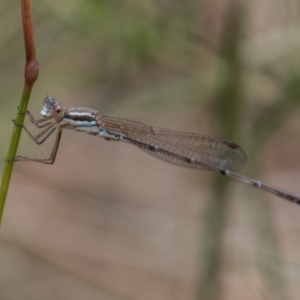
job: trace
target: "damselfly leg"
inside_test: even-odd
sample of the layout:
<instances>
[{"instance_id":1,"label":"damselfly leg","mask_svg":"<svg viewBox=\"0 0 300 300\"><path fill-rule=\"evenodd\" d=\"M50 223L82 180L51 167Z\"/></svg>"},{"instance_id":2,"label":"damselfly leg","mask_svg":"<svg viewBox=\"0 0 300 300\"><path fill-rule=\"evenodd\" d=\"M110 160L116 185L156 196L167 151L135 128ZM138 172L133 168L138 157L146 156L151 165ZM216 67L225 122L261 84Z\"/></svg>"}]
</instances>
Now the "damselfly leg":
<instances>
[{"instance_id":1,"label":"damselfly leg","mask_svg":"<svg viewBox=\"0 0 300 300\"><path fill-rule=\"evenodd\" d=\"M54 132L57 128L57 134L53 145L52 150L48 158L32 158L25 156L19 155L15 157L15 161L34 161L49 164L53 164L55 160L62 132L62 126L59 126L57 122L51 118L39 119L35 119L29 111L26 114L29 120L33 125L33 127L29 129L26 126L22 125L23 129L34 142L39 145L43 144ZM13 123L17 126L21 126L14 121L13 119Z\"/></svg>"}]
</instances>

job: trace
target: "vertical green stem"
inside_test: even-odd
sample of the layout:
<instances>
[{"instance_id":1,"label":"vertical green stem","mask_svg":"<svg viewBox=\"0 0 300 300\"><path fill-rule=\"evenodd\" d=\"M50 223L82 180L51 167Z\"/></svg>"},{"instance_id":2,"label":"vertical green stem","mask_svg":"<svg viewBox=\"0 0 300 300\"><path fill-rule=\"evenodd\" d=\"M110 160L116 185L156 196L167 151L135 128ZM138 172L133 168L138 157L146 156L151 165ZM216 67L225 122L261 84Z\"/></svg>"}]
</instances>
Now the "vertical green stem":
<instances>
[{"instance_id":1,"label":"vertical green stem","mask_svg":"<svg viewBox=\"0 0 300 300\"><path fill-rule=\"evenodd\" d=\"M14 158L16 155L19 143L22 128L15 125L13 131L8 152L3 174L0 190L0 226L1 224L6 199L14 164ZM15 120L17 124L24 124L25 112L26 112L30 94L26 94L22 97L18 113Z\"/></svg>"},{"instance_id":2,"label":"vertical green stem","mask_svg":"<svg viewBox=\"0 0 300 300\"><path fill-rule=\"evenodd\" d=\"M25 67L25 81L20 103L17 116L15 120L20 126L15 125L13 131L5 165L0 190L0 227L1 225L2 219L7 195L14 164L14 159L16 155L18 147L21 134L22 126L24 122L25 116L32 88L34 83L38 79L39 67L37 60L36 62L35 47L33 29L33 25L30 0L21 0L21 6L25 47L26 62Z\"/></svg>"}]
</instances>

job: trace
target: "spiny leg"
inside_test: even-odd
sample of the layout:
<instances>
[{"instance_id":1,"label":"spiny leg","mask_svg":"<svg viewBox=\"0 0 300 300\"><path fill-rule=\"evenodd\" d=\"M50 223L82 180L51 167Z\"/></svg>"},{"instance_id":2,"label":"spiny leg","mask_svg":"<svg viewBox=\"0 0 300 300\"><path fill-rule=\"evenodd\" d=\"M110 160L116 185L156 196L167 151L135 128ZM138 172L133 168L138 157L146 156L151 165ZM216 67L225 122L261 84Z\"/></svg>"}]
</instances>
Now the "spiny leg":
<instances>
[{"instance_id":1,"label":"spiny leg","mask_svg":"<svg viewBox=\"0 0 300 300\"><path fill-rule=\"evenodd\" d=\"M53 120L52 117L44 117L40 119L35 119L31 112L27 110L24 114L27 116L28 116L29 121L37 127L40 128L46 127L47 125L51 124Z\"/></svg>"},{"instance_id":2,"label":"spiny leg","mask_svg":"<svg viewBox=\"0 0 300 300\"><path fill-rule=\"evenodd\" d=\"M36 135L32 134L24 125L22 127L29 136L36 144L40 145L46 141L49 137L56 129L58 124L52 119L51 121L47 121L47 126L45 129L44 126L36 127L39 128L44 128L43 130ZM42 158L40 159L36 158L32 158L20 155L15 157L15 161L34 161L48 164L52 164L54 162L58 148L62 131L63 127L64 126L60 126L58 129L58 133L57 133L53 147L50 156L47 158ZM18 124L17 125L15 121L14 120L14 124L18 126L22 126Z\"/></svg>"},{"instance_id":3,"label":"spiny leg","mask_svg":"<svg viewBox=\"0 0 300 300\"><path fill-rule=\"evenodd\" d=\"M59 145L62 132L63 126L60 126L57 133L53 147L49 157L47 158L40 158L42 159L36 158L31 158L24 156L17 156L15 157L15 161L34 161L43 163L48 164L53 164L55 160ZM56 128L52 128L52 130L46 136L41 143L38 143L39 145L47 139L55 129Z\"/></svg>"},{"instance_id":4,"label":"spiny leg","mask_svg":"<svg viewBox=\"0 0 300 300\"><path fill-rule=\"evenodd\" d=\"M32 134L27 128L27 127L23 125L17 124L15 120L13 120L13 123L17 126L21 126L32 140L37 144L39 145L43 143L54 131L56 129L57 123L52 120L52 122L49 121L46 128L45 128L40 132L36 135ZM36 127L38 128L42 128L46 126L47 125L40 127ZM42 138L40 141L39 139L42 137Z\"/></svg>"}]
</instances>

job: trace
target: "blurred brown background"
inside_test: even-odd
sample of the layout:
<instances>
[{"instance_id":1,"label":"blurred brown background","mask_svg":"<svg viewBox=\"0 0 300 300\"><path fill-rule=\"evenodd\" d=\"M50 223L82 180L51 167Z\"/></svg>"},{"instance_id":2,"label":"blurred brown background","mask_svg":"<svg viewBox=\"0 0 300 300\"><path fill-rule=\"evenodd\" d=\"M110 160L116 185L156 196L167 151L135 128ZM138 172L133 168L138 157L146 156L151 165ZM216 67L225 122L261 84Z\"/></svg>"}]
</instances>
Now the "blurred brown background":
<instances>
[{"instance_id":1,"label":"blurred brown background","mask_svg":"<svg viewBox=\"0 0 300 300\"><path fill-rule=\"evenodd\" d=\"M300 207L250 187L222 178L217 174L180 168L155 159L131 145L108 141L65 129L55 164L51 166L34 163L16 163L14 170L1 230L0 257L0 299L73 299L141 300L214 299L300 299ZM244 147L249 157L248 166L242 173L300 194L300 123L299 119L300 83L300 4L297 0L283 1L195 1L156 0L133 1L33 1L37 57L40 64L40 76L34 88L28 109L38 117L44 97L51 94L65 106L90 106L108 115L136 120L150 125L214 135L233 140ZM24 52L19 1L2 0L0 4L0 24L1 154L3 167L13 126L10 120L15 117L23 84ZM49 148L39 148L23 134L19 153L40 156L47 155Z\"/></svg>"}]
</instances>

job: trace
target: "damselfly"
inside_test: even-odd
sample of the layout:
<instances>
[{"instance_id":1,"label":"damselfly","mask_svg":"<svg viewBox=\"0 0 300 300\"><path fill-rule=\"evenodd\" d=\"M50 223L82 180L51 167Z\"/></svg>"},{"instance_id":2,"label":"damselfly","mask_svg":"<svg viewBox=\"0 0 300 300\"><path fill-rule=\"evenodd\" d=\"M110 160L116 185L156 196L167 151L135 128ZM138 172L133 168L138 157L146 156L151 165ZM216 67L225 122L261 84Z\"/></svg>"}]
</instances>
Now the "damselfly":
<instances>
[{"instance_id":1,"label":"damselfly","mask_svg":"<svg viewBox=\"0 0 300 300\"><path fill-rule=\"evenodd\" d=\"M98 111L91 108L66 108L60 105L54 98L49 96L44 99L41 115L44 117L36 120L28 110L27 114L30 121L36 129L33 131L23 126L28 135L39 145L46 140L57 130L54 144L50 156L44 159L31 158L23 156L16 156L15 161L34 161L49 164L54 164L63 128L84 132L110 140L127 142L132 144L152 155L167 162L181 166L192 168L217 171L224 175L238 180L257 188L262 189L286 200L300 204L300 197L292 193L266 184L260 181L243 176L232 171L242 167L246 164L247 158L243 149L233 142L214 137L192 133L180 132L168 129L153 127L140 123L134 121L101 115Z\"/></svg>"}]
</instances>

